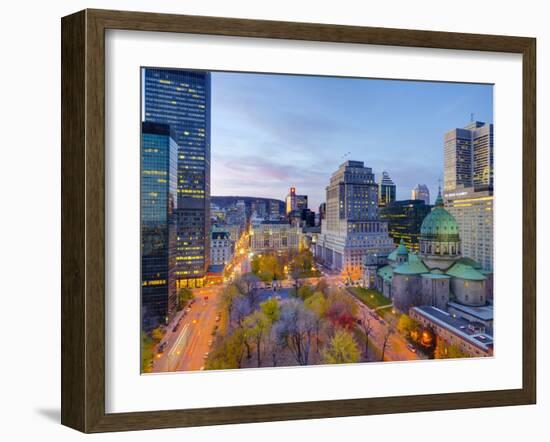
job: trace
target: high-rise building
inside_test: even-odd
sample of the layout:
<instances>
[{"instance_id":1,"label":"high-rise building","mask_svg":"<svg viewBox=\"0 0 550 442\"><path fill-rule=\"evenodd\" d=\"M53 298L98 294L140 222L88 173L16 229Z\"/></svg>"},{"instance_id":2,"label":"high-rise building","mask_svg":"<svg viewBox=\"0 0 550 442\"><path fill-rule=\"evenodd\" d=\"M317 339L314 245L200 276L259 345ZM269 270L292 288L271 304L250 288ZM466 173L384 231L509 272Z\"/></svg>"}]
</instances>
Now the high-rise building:
<instances>
[{"instance_id":1,"label":"high-rise building","mask_svg":"<svg viewBox=\"0 0 550 442\"><path fill-rule=\"evenodd\" d=\"M392 202L396 200L396 187L388 173L389 172L383 171L379 183L378 204L381 208Z\"/></svg>"},{"instance_id":2,"label":"high-rise building","mask_svg":"<svg viewBox=\"0 0 550 442\"><path fill-rule=\"evenodd\" d=\"M467 187L472 187L476 190L493 190L493 155L494 151L493 140L493 124L475 121L462 128L456 128L447 132L444 137L444 192L451 191L460 186Z\"/></svg>"},{"instance_id":3,"label":"high-rise building","mask_svg":"<svg viewBox=\"0 0 550 442\"><path fill-rule=\"evenodd\" d=\"M378 186L371 168L365 167L363 162L349 160L344 163L332 174L329 184L326 189L326 220L323 221L321 233L318 238L315 250L316 257L331 268L340 271L351 279L357 279L361 277L363 257L368 254L377 255L386 255L393 250L393 240L389 237L387 222L378 220Z\"/></svg>"},{"instance_id":4,"label":"high-rise building","mask_svg":"<svg viewBox=\"0 0 550 442\"><path fill-rule=\"evenodd\" d=\"M203 285L209 263L210 243L210 104L211 100L210 85L210 76L208 72L167 69L146 68L141 72L144 84L143 93L143 121L169 124L178 147L177 184L177 241L176 276L179 287L194 287Z\"/></svg>"},{"instance_id":5,"label":"high-rise building","mask_svg":"<svg viewBox=\"0 0 550 442\"><path fill-rule=\"evenodd\" d=\"M177 153L178 147L168 125L144 122L142 126L141 139L141 196L140 200L141 212L141 285L142 327L147 331L161 324L166 323L177 307L176 283L175 274L176 240L175 211L177 200Z\"/></svg>"},{"instance_id":6,"label":"high-rise building","mask_svg":"<svg viewBox=\"0 0 550 442\"><path fill-rule=\"evenodd\" d=\"M444 194L445 208L453 215L457 222L459 227L462 244L462 252L463 256L473 259L479 263L484 271L493 271L493 213L494 199L493 192L489 190L481 191L476 191L471 187L462 187L462 186Z\"/></svg>"},{"instance_id":7,"label":"high-rise building","mask_svg":"<svg viewBox=\"0 0 550 442\"><path fill-rule=\"evenodd\" d=\"M426 205L430 205L430 195L429 188L424 184L418 184L412 189L411 194L411 200L419 200L423 201Z\"/></svg>"},{"instance_id":8,"label":"high-rise building","mask_svg":"<svg viewBox=\"0 0 550 442\"><path fill-rule=\"evenodd\" d=\"M308 208L308 199L307 195L297 195L295 187L291 187L289 193L286 197L285 202L285 213L287 216L293 211L300 211Z\"/></svg>"},{"instance_id":9,"label":"high-rise building","mask_svg":"<svg viewBox=\"0 0 550 442\"><path fill-rule=\"evenodd\" d=\"M444 175L444 199L447 210L454 216L458 223L462 240L463 255L478 261L484 270L493 271L493 157L494 153L493 130L493 125L477 121L471 123L462 129L453 129L445 134L444 162L445 166Z\"/></svg>"},{"instance_id":10,"label":"high-rise building","mask_svg":"<svg viewBox=\"0 0 550 442\"><path fill-rule=\"evenodd\" d=\"M321 224L324 219L325 221L326 215L326 202L325 204L324 202L320 204L319 209L319 225Z\"/></svg>"},{"instance_id":11,"label":"high-rise building","mask_svg":"<svg viewBox=\"0 0 550 442\"><path fill-rule=\"evenodd\" d=\"M415 199L417 200L409 200L395 201L379 209L380 219L388 222L388 228L389 234L396 245L400 244L402 239L408 250L415 252L419 252L419 244L420 230L423 220L431 212L431 205L426 205L423 200Z\"/></svg>"}]
</instances>

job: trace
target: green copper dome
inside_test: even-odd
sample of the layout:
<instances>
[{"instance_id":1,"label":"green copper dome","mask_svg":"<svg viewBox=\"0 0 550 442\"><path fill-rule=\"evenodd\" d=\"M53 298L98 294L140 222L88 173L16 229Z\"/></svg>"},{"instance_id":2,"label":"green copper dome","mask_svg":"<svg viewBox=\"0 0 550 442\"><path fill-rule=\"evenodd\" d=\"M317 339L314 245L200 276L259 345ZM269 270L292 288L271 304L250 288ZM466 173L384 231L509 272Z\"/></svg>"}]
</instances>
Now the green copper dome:
<instances>
[{"instance_id":1,"label":"green copper dome","mask_svg":"<svg viewBox=\"0 0 550 442\"><path fill-rule=\"evenodd\" d=\"M421 227L421 235L432 235L436 236L443 235L459 235L459 230L458 225L455 219L448 211L441 207L435 207L430 214L427 215L423 221Z\"/></svg>"},{"instance_id":2,"label":"green copper dome","mask_svg":"<svg viewBox=\"0 0 550 442\"><path fill-rule=\"evenodd\" d=\"M458 224L453 215L448 212L443 206L443 203L440 192L437 198L434 209L424 219L421 226L421 236L428 238L432 238L454 236L459 234Z\"/></svg>"}]
</instances>

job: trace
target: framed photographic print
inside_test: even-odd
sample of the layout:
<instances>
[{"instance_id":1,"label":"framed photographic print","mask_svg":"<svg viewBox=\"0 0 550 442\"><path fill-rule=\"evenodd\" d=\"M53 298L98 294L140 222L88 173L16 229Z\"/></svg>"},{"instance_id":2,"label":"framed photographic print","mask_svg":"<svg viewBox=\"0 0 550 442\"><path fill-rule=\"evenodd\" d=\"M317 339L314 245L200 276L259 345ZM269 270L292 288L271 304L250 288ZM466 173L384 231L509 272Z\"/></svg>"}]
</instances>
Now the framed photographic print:
<instances>
[{"instance_id":1,"label":"framed photographic print","mask_svg":"<svg viewBox=\"0 0 550 442\"><path fill-rule=\"evenodd\" d=\"M85 432L96 432L528 404L536 399L535 294L536 267L535 40L530 38L96 10L85 10L62 19L62 423Z\"/></svg>"}]
</instances>

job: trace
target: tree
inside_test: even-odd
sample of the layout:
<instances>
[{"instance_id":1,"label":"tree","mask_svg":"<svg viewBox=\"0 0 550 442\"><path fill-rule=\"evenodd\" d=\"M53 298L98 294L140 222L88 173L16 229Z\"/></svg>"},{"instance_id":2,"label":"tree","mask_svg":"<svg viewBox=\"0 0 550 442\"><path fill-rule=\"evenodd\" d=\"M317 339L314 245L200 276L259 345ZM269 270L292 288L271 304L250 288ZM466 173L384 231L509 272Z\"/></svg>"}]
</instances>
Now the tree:
<instances>
[{"instance_id":1,"label":"tree","mask_svg":"<svg viewBox=\"0 0 550 442\"><path fill-rule=\"evenodd\" d=\"M182 310L185 306L190 300L194 298L192 291L186 288L180 288L178 291L178 310Z\"/></svg>"},{"instance_id":2,"label":"tree","mask_svg":"<svg viewBox=\"0 0 550 442\"><path fill-rule=\"evenodd\" d=\"M231 335L224 337L211 353L205 365L205 369L226 369L241 368L242 364L242 360L244 353L244 344L245 340L244 331L241 329L236 329Z\"/></svg>"},{"instance_id":3,"label":"tree","mask_svg":"<svg viewBox=\"0 0 550 442\"><path fill-rule=\"evenodd\" d=\"M364 309L360 309L361 313L359 322L358 323L358 327L361 331L365 339L365 349L364 347L365 360L368 360L369 338L373 328L371 322L371 318L367 310L363 308Z\"/></svg>"},{"instance_id":4,"label":"tree","mask_svg":"<svg viewBox=\"0 0 550 442\"><path fill-rule=\"evenodd\" d=\"M223 304L224 304L227 310L229 317L231 317L233 308L233 304L236 297L240 295L240 293L237 284L231 284L224 289L221 296Z\"/></svg>"},{"instance_id":5,"label":"tree","mask_svg":"<svg viewBox=\"0 0 550 442\"><path fill-rule=\"evenodd\" d=\"M325 278L320 278L315 289L316 292L321 292L325 295L328 295L329 291L329 285Z\"/></svg>"},{"instance_id":6,"label":"tree","mask_svg":"<svg viewBox=\"0 0 550 442\"><path fill-rule=\"evenodd\" d=\"M329 294L327 301L329 305L326 314L327 318L329 318L333 325L350 330L355 324L355 315L357 310L357 306L354 300L348 295L340 291L336 291Z\"/></svg>"},{"instance_id":7,"label":"tree","mask_svg":"<svg viewBox=\"0 0 550 442\"><path fill-rule=\"evenodd\" d=\"M261 303L260 306L261 310L271 323L275 322L279 319L280 315L280 307L279 303L277 299L273 298L274 299L269 299Z\"/></svg>"},{"instance_id":8,"label":"tree","mask_svg":"<svg viewBox=\"0 0 550 442\"><path fill-rule=\"evenodd\" d=\"M327 347L323 350L322 354L324 363L331 364L354 363L359 361L360 357L360 352L356 343L351 334L344 330L337 331Z\"/></svg>"},{"instance_id":9,"label":"tree","mask_svg":"<svg viewBox=\"0 0 550 442\"><path fill-rule=\"evenodd\" d=\"M151 337L145 332L141 332L141 369L142 373L150 373L152 370L153 361L154 353L153 348L154 350L154 343Z\"/></svg>"},{"instance_id":10,"label":"tree","mask_svg":"<svg viewBox=\"0 0 550 442\"><path fill-rule=\"evenodd\" d=\"M308 284L306 284L297 289L297 295L304 301L314 294L313 288Z\"/></svg>"},{"instance_id":11,"label":"tree","mask_svg":"<svg viewBox=\"0 0 550 442\"><path fill-rule=\"evenodd\" d=\"M397 330L402 334L411 339L412 333L419 330L419 324L409 316L403 313L399 318L397 325Z\"/></svg>"},{"instance_id":12,"label":"tree","mask_svg":"<svg viewBox=\"0 0 550 442\"><path fill-rule=\"evenodd\" d=\"M326 299L322 292L317 291L311 296L306 299L304 303L305 307L309 309L315 313L315 324L316 346L316 350L319 354L319 338L320 332L323 322L328 306L327 300Z\"/></svg>"},{"instance_id":13,"label":"tree","mask_svg":"<svg viewBox=\"0 0 550 442\"><path fill-rule=\"evenodd\" d=\"M457 345L448 343L444 340L438 337L437 336L436 343L436 347L434 353L434 359L449 359L464 358L469 356L461 350Z\"/></svg>"},{"instance_id":14,"label":"tree","mask_svg":"<svg viewBox=\"0 0 550 442\"><path fill-rule=\"evenodd\" d=\"M242 276L240 280L244 286L245 293L248 297L250 301L251 306L254 306L256 303L256 285L260 282L260 278L253 273L247 273Z\"/></svg>"},{"instance_id":15,"label":"tree","mask_svg":"<svg viewBox=\"0 0 550 442\"><path fill-rule=\"evenodd\" d=\"M315 318L313 313L304 307L303 303L295 299L291 299L282 303L280 318L274 326L277 334L277 340L289 349L299 365L308 365L311 340L315 327Z\"/></svg>"},{"instance_id":16,"label":"tree","mask_svg":"<svg viewBox=\"0 0 550 442\"><path fill-rule=\"evenodd\" d=\"M393 329L389 328L388 328L385 333L383 339L383 343L382 347L381 358L380 360L383 362L384 360L386 348L387 348L389 339L390 337L393 333Z\"/></svg>"},{"instance_id":17,"label":"tree","mask_svg":"<svg viewBox=\"0 0 550 442\"><path fill-rule=\"evenodd\" d=\"M151 334L152 340L153 340L155 344L160 342L163 339L165 332L160 326L152 330Z\"/></svg>"},{"instance_id":18,"label":"tree","mask_svg":"<svg viewBox=\"0 0 550 442\"><path fill-rule=\"evenodd\" d=\"M255 311L245 319L244 324L246 337L250 339L254 342L256 349L257 362L257 366L260 367L261 365L261 346L263 337L270 325L270 321L264 313L260 311Z\"/></svg>"}]
</instances>

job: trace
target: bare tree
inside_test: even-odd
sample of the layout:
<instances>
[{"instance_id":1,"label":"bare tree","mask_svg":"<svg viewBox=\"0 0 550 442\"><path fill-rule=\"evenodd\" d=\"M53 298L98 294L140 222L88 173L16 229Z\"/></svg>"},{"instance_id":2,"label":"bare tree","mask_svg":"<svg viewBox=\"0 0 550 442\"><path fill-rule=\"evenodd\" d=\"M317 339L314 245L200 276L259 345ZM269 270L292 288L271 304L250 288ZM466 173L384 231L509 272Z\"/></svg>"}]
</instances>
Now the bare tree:
<instances>
[{"instance_id":1,"label":"bare tree","mask_svg":"<svg viewBox=\"0 0 550 442\"><path fill-rule=\"evenodd\" d=\"M279 321L275 325L279 342L283 342L285 346L289 349L299 365L308 365L311 344L315 329L315 317L314 313L304 307L303 303L295 299L284 301L281 306L281 312Z\"/></svg>"},{"instance_id":2,"label":"bare tree","mask_svg":"<svg viewBox=\"0 0 550 442\"><path fill-rule=\"evenodd\" d=\"M393 333L393 329L389 328L388 328L384 336L383 341L381 356L381 361L384 361L385 353L385 351L387 347L389 338Z\"/></svg>"},{"instance_id":3,"label":"bare tree","mask_svg":"<svg viewBox=\"0 0 550 442\"><path fill-rule=\"evenodd\" d=\"M365 343L364 354L365 360L368 360L368 356L369 342L370 335L373 329L371 322L371 318L366 309L362 308L360 310L360 319L358 324L358 328L360 329L363 334L365 338Z\"/></svg>"}]
</instances>

